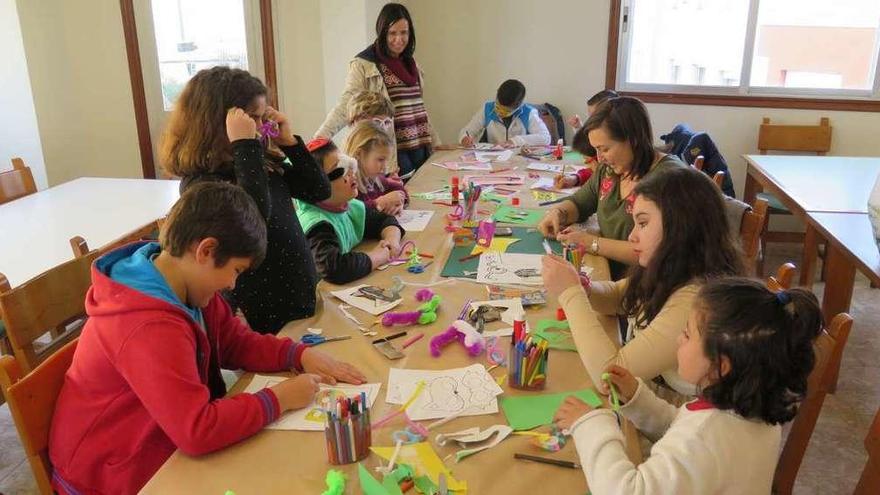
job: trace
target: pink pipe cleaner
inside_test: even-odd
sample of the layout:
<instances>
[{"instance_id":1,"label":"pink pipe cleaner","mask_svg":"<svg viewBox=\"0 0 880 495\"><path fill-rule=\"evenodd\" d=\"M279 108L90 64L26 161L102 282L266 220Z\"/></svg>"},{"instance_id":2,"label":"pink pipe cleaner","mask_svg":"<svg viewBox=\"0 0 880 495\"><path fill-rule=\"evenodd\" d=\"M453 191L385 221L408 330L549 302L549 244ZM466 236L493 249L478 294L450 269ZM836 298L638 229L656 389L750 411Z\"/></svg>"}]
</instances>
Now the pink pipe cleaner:
<instances>
[{"instance_id":1,"label":"pink pipe cleaner","mask_svg":"<svg viewBox=\"0 0 880 495\"><path fill-rule=\"evenodd\" d=\"M390 313L383 314L382 323L383 326L405 325L413 325L417 324L421 315L421 311L414 311L410 312Z\"/></svg>"},{"instance_id":2,"label":"pink pipe cleaner","mask_svg":"<svg viewBox=\"0 0 880 495\"><path fill-rule=\"evenodd\" d=\"M484 341L480 335L468 323L461 320L456 320L447 330L433 337L430 342L430 351L433 357L439 357L444 347L456 341L460 342L467 350L469 355L473 357L477 356L483 351L484 345ZM479 338L476 337L468 331L463 332L460 328L470 327Z\"/></svg>"},{"instance_id":3,"label":"pink pipe cleaner","mask_svg":"<svg viewBox=\"0 0 880 495\"><path fill-rule=\"evenodd\" d=\"M275 138L280 135L280 131L277 123L271 120L265 120L262 124L258 130L260 137L260 141L264 144L266 144L269 138Z\"/></svg>"},{"instance_id":4,"label":"pink pipe cleaner","mask_svg":"<svg viewBox=\"0 0 880 495\"><path fill-rule=\"evenodd\" d=\"M425 302L431 299L434 295L433 291L428 288L424 288L417 291L415 295L415 299L420 302Z\"/></svg>"}]
</instances>

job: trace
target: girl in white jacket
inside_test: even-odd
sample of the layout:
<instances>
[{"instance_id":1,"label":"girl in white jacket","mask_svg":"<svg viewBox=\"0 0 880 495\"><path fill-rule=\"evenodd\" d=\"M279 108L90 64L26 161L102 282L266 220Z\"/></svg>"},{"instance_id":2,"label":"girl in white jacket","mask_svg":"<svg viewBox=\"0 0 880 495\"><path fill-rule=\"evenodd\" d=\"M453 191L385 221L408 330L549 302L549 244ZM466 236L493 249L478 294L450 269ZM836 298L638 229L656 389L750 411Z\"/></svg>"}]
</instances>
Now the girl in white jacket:
<instances>
[{"instance_id":1,"label":"girl in white jacket","mask_svg":"<svg viewBox=\"0 0 880 495\"><path fill-rule=\"evenodd\" d=\"M511 79L503 82L498 88L496 99L485 102L459 134L459 142L468 148L480 140L485 130L487 143L513 147L543 145L549 145L551 140L549 131L541 118L538 110L530 105L523 103L526 92L525 86L518 80Z\"/></svg>"},{"instance_id":2,"label":"girl in white jacket","mask_svg":"<svg viewBox=\"0 0 880 495\"><path fill-rule=\"evenodd\" d=\"M594 409L574 397L568 397L556 413L556 424L571 431L592 494L769 494L779 452L781 424L792 420L807 391L807 378L814 364L813 342L822 330L822 315L814 294L801 288L774 293L758 282L736 277L712 281L701 290L682 335L677 356L679 376L699 387L698 399L677 408L656 397L647 386L624 369L613 365L606 373L624 405L618 410L654 443L649 458L636 467L624 453L624 440L616 413L609 409Z\"/></svg>"}]
</instances>

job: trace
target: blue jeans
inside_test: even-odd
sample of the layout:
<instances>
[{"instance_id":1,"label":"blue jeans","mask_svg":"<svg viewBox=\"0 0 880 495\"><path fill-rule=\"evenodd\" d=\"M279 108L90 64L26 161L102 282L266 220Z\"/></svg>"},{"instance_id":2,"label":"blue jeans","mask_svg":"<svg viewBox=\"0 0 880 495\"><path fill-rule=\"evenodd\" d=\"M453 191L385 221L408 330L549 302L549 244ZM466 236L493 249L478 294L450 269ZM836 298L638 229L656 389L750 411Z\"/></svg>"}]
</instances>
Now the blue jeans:
<instances>
[{"instance_id":1,"label":"blue jeans","mask_svg":"<svg viewBox=\"0 0 880 495\"><path fill-rule=\"evenodd\" d=\"M397 150L397 157L399 169L399 176L405 179L407 179L426 162L431 153L430 146L427 145L419 148L408 150Z\"/></svg>"}]
</instances>

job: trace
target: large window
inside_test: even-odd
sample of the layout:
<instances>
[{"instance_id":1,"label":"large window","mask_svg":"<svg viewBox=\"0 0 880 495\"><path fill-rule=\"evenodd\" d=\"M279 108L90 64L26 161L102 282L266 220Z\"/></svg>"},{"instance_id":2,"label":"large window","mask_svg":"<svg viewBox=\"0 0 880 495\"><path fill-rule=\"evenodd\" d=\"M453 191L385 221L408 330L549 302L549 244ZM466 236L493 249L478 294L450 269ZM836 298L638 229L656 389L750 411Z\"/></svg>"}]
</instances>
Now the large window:
<instances>
[{"instance_id":1,"label":"large window","mask_svg":"<svg viewBox=\"0 0 880 495\"><path fill-rule=\"evenodd\" d=\"M877 70L880 39L880 0L612 0L621 1L611 22L618 22L618 42L612 83L620 90L629 92L748 97L787 97L848 100L876 102L880 97Z\"/></svg>"}]
</instances>

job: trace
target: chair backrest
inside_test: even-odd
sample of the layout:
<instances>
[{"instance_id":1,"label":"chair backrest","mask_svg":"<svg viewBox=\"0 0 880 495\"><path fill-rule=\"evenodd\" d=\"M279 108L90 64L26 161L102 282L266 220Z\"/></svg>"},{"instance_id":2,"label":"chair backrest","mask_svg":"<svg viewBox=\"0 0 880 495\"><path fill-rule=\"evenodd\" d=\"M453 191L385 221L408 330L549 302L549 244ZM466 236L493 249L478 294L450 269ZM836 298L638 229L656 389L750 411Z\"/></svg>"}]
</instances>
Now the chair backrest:
<instances>
[{"instance_id":1,"label":"chair backrest","mask_svg":"<svg viewBox=\"0 0 880 495\"><path fill-rule=\"evenodd\" d=\"M150 238L151 234L161 229L161 226L164 222L164 218L148 223L110 242L96 251L101 255L129 243ZM74 236L69 241L74 256L78 258L90 252L90 249L86 240L80 236Z\"/></svg>"},{"instance_id":2,"label":"chair backrest","mask_svg":"<svg viewBox=\"0 0 880 495\"><path fill-rule=\"evenodd\" d=\"M10 411L39 489L42 494L48 495L53 493L50 483L52 469L48 454L49 435L56 403L63 384L66 372L71 364L78 340L72 340L28 374L24 374L18 361L11 356L0 356L0 384L9 404Z\"/></svg>"},{"instance_id":3,"label":"chair backrest","mask_svg":"<svg viewBox=\"0 0 880 495\"><path fill-rule=\"evenodd\" d=\"M758 142L758 149L761 155L771 151L812 152L818 155L824 155L830 150L832 131L828 118L822 117L819 125L785 125L771 124L770 119L765 117L759 129Z\"/></svg>"},{"instance_id":4,"label":"chair backrest","mask_svg":"<svg viewBox=\"0 0 880 495\"><path fill-rule=\"evenodd\" d=\"M750 272L754 272L760 251L760 241L765 226L765 222L768 212L769 204L766 199L760 198L756 198L755 202L751 210L746 212L743 216L740 229L740 236L742 249L746 266Z\"/></svg>"},{"instance_id":5,"label":"chair backrest","mask_svg":"<svg viewBox=\"0 0 880 495\"><path fill-rule=\"evenodd\" d=\"M796 267L792 262L787 262L780 266L775 275L768 277L766 284L769 289L775 292L782 290L786 290L791 288L795 272L796 272Z\"/></svg>"},{"instance_id":6,"label":"chair backrest","mask_svg":"<svg viewBox=\"0 0 880 495\"><path fill-rule=\"evenodd\" d=\"M85 296L91 284L90 266L99 254L94 251L80 258L76 258L49 270L10 290L0 293L0 310L13 351L23 371L27 373L62 346L78 336L85 319ZM50 344L38 349L34 341L54 330Z\"/></svg>"},{"instance_id":7,"label":"chair backrest","mask_svg":"<svg viewBox=\"0 0 880 495\"><path fill-rule=\"evenodd\" d=\"M25 165L24 161L20 158L12 158L13 169L8 171L0 172L0 204L37 192L36 185L30 168Z\"/></svg>"},{"instance_id":8,"label":"chair backrest","mask_svg":"<svg viewBox=\"0 0 880 495\"><path fill-rule=\"evenodd\" d=\"M868 458L855 491L853 495L870 495L880 493L880 410L878 410L864 442L868 454Z\"/></svg>"},{"instance_id":9,"label":"chair backrest","mask_svg":"<svg viewBox=\"0 0 880 495\"><path fill-rule=\"evenodd\" d=\"M815 366L809 376L807 396L801 403L797 414L792 423L778 462L773 482L773 493L788 495L792 493L797 474L821 410L826 395L832 390L835 381L836 369L833 358L843 352L854 320L847 313L840 313L833 318L829 327L820 334L814 345L816 356Z\"/></svg>"}]
</instances>

